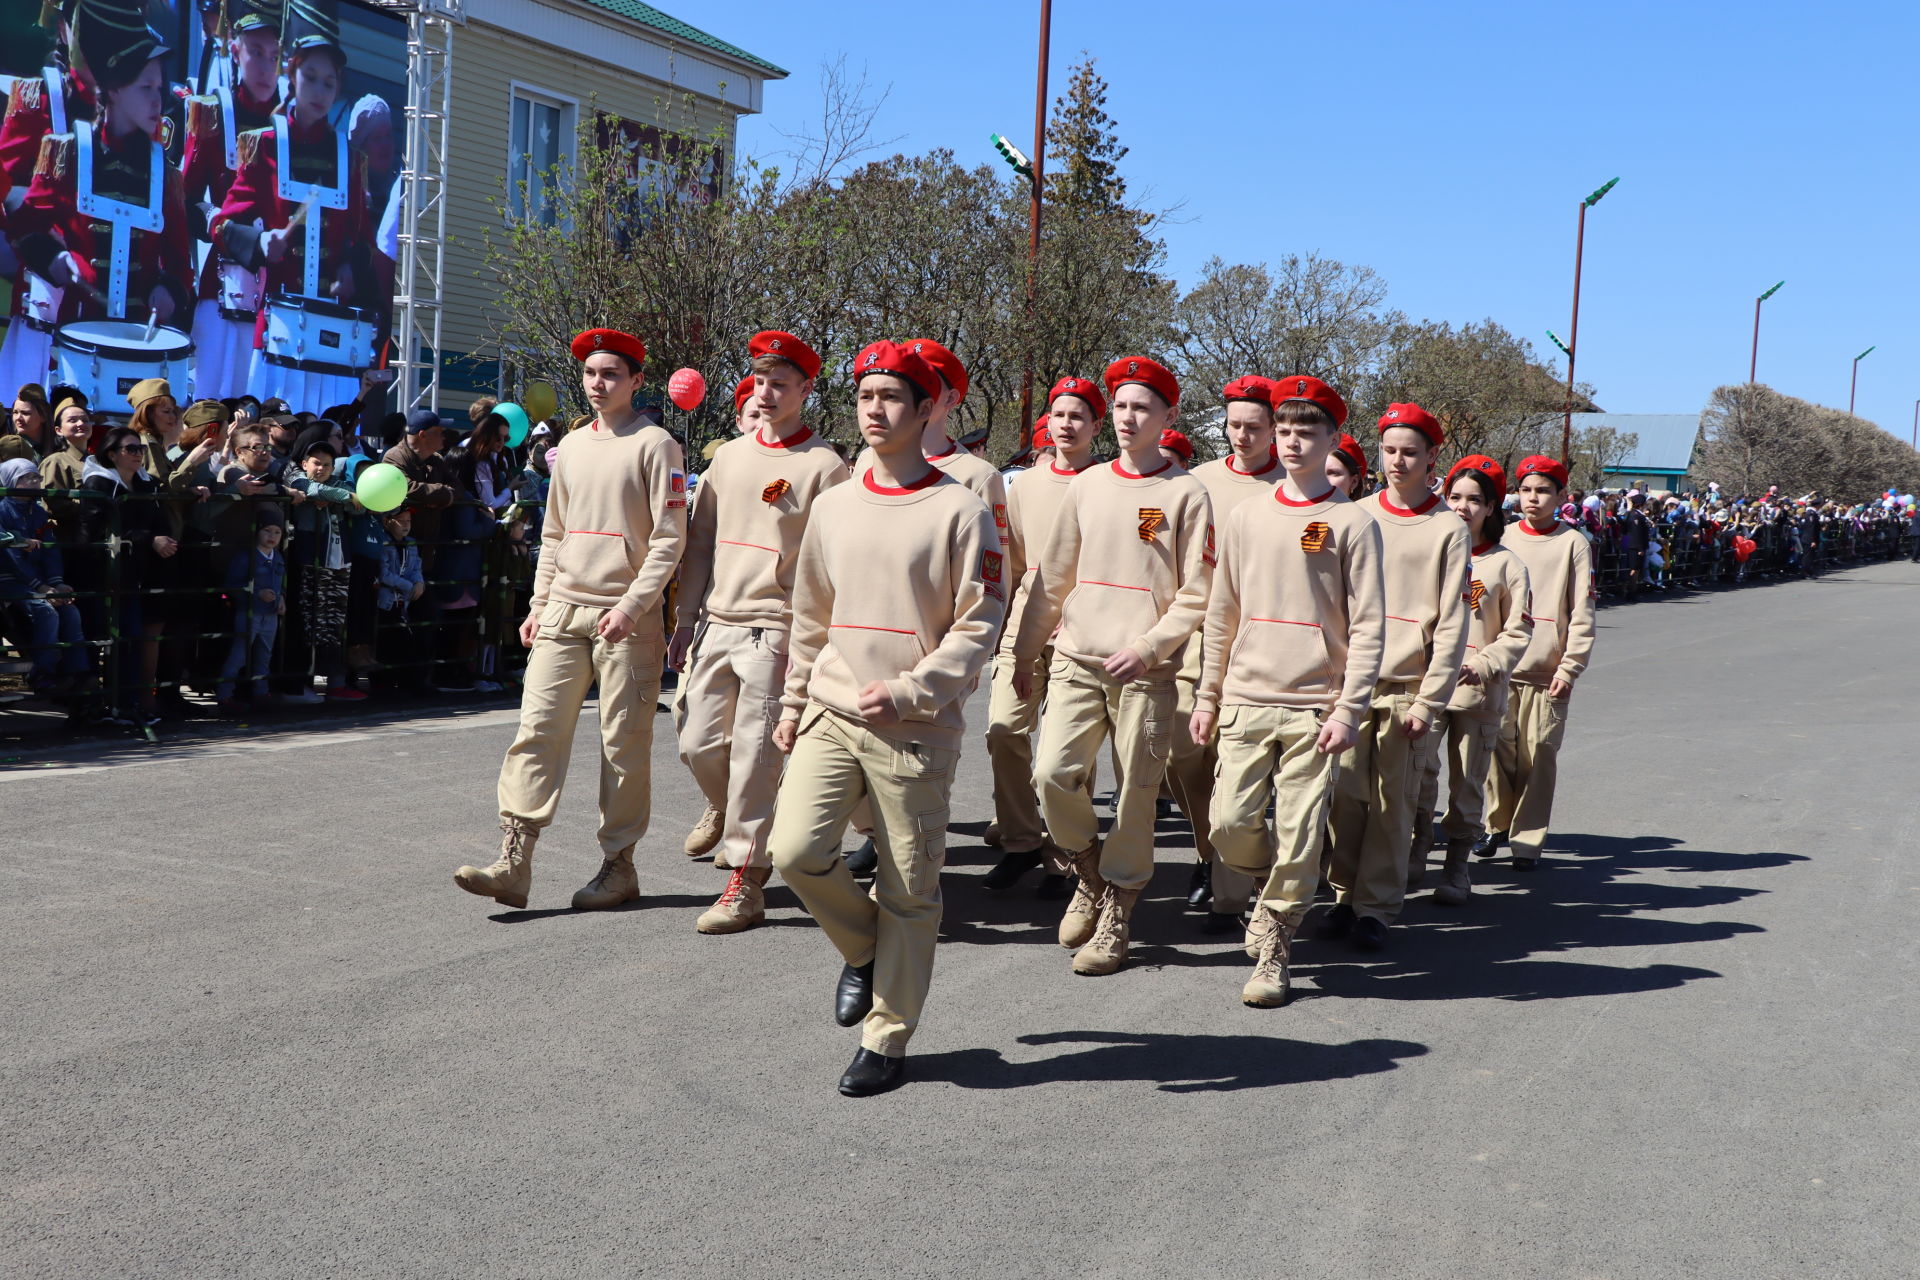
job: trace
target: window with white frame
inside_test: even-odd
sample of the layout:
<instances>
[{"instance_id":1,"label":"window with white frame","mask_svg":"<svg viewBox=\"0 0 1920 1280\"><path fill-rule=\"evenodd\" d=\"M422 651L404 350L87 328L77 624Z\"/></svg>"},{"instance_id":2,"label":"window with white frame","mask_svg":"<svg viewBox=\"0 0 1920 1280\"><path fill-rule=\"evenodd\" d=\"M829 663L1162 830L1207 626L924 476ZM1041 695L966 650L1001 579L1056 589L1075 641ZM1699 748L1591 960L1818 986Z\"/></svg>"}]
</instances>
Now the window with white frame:
<instances>
[{"instance_id":1,"label":"window with white frame","mask_svg":"<svg viewBox=\"0 0 1920 1280\"><path fill-rule=\"evenodd\" d=\"M509 212L515 219L532 219L551 226L559 219L556 185L574 160L577 108L575 101L516 84L511 88L509 156L508 160Z\"/></svg>"}]
</instances>

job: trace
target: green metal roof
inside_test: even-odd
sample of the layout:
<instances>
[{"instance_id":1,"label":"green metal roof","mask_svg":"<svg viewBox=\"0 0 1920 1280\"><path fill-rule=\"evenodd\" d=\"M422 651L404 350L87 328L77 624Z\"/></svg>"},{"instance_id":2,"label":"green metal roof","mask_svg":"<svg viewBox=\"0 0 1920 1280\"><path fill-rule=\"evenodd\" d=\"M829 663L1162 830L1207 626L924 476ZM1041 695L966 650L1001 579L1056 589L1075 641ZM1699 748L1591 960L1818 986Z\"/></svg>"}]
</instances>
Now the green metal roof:
<instances>
[{"instance_id":1,"label":"green metal roof","mask_svg":"<svg viewBox=\"0 0 1920 1280\"><path fill-rule=\"evenodd\" d=\"M708 49L765 71L769 78L784 78L789 74L785 69L637 0L585 0L589 4L653 29L692 45Z\"/></svg>"}]
</instances>

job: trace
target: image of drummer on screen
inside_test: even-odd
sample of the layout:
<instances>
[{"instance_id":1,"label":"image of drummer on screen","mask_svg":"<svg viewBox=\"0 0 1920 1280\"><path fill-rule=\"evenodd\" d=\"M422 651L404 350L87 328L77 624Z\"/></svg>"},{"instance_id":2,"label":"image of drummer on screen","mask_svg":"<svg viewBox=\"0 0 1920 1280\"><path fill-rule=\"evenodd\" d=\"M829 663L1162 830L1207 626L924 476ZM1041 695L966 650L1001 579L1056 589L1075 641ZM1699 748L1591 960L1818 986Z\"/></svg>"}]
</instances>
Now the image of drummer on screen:
<instances>
[{"instance_id":1,"label":"image of drummer on screen","mask_svg":"<svg viewBox=\"0 0 1920 1280\"><path fill-rule=\"evenodd\" d=\"M290 0L282 29L288 97L270 126L240 135L237 172L212 226L213 244L228 259L250 268L264 268L267 295L246 385L249 390L303 404L326 405L350 402L359 395L359 372L371 363L371 336L362 344L324 325L370 303L373 274L368 261L372 237L366 205L365 158L328 118L344 84L347 67L335 17L323 0ZM326 318L318 332L300 327L316 315ZM276 324L275 309L287 311Z\"/></svg>"}]
</instances>

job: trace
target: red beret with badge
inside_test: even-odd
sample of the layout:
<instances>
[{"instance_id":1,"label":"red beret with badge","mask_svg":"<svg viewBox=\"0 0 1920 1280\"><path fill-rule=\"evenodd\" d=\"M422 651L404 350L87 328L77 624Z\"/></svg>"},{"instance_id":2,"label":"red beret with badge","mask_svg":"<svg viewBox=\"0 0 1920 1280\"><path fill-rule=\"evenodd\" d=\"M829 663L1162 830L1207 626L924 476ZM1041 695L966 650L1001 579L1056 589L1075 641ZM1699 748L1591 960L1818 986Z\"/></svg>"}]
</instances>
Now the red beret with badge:
<instances>
[{"instance_id":1,"label":"red beret with badge","mask_svg":"<svg viewBox=\"0 0 1920 1280\"><path fill-rule=\"evenodd\" d=\"M1342 433L1337 444L1331 452L1342 459L1354 474L1364 476L1369 471L1366 456L1360 444L1350 435Z\"/></svg>"},{"instance_id":2,"label":"red beret with badge","mask_svg":"<svg viewBox=\"0 0 1920 1280\"><path fill-rule=\"evenodd\" d=\"M741 411L746 401L755 393L755 378L751 375L747 375L737 384L734 393L734 401L737 414Z\"/></svg>"},{"instance_id":3,"label":"red beret with badge","mask_svg":"<svg viewBox=\"0 0 1920 1280\"><path fill-rule=\"evenodd\" d=\"M1223 390L1223 400L1228 403L1239 401L1256 403L1270 409L1274 406L1275 385L1272 380L1256 375L1249 375L1236 378L1226 384Z\"/></svg>"},{"instance_id":4,"label":"red beret with badge","mask_svg":"<svg viewBox=\"0 0 1920 1280\"><path fill-rule=\"evenodd\" d=\"M571 351L575 359L583 362L592 355L603 352L623 355L637 367L645 365L646 349L640 338L615 329L597 328L579 333L571 342Z\"/></svg>"},{"instance_id":5,"label":"red beret with badge","mask_svg":"<svg viewBox=\"0 0 1920 1280\"><path fill-rule=\"evenodd\" d=\"M1383 435L1387 429L1401 427L1416 430L1426 437L1430 444L1437 447L1445 442L1445 433L1439 421L1415 403L1391 403L1386 413L1379 419L1378 428Z\"/></svg>"},{"instance_id":6,"label":"red beret with badge","mask_svg":"<svg viewBox=\"0 0 1920 1280\"><path fill-rule=\"evenodd\" d=\"M1051 448L1054 443L1050 429L1050 414L1042 414L1036 421L1032 435L1032 449Z\"/></svg>"},{"instance_id":7,"label":"red beret with badge","mask_svg":"<svg viewBox=\"0 0 1920 1280\"><path fill-rule=\"evenodd\" d=\"M1049 403L1063 395L1070 395L1081 399L1087 405L1096 421L1106 414L1107 405L1096 384L1090 380L1075 376L1068 376L1062 378L1053 385L1048 398Z\"/></svg>"},{"instance_id":8,"label":"red beret with badge","mask_svg":"<svg viewBox=\"0 0 1920 1280\"><path fill-rule=\"evenodd\" d=\"M809 345L792 334L782 331L760 331L749 339L749 353L751 357L772 356L787 360L809 379L817 377L821 367L821 358Z\"/></svg>"},{"instance_id":9,"label":"red beret with badge","mask_svg":"<svg viewBox=\"0 0 1920 1280\"><path fill-rule=\"evenodd\" d=\"M1515 470L1514 479L1516 487L1520 481L1531 475L1543 475L1554 481L1557 486L1563 489L1569 484L1569 472L1564 463L1544 455L1530 455L1522 460Z\"/></svg>"},{"instance_id":10,"label":"red beret with badge","mask_svg":"<svg viewBox=\"0 0 1920 1280\"><path fill-rule=\"evenodd\" d=\"M960 360L945 346L931 339L912 339L905 344L908 349L928 363L951 388L956 391L962 403L966 399L969 383L967 370Z\"/></svg>"},{"instance_id":11,"label":"red beret with badge","mask_svg":"<svg viewBox=\"0 0 1920 1280\"><path fill-rule=\"evenodd\" d=\"M1180 456L1184 465L1190 466L1194 455L1194 448L1189 438L1177 429L1170 428L1163 431L1158 443L1159 448L1170 450Z\"/></svg>"},{"instance_id":12,"label":"red beret with badge","mask_svg":"<svg viewBox=\"0 0 1920 1280\"><path fill-rule=\"evenodd\" d=\"M1104 380L1109 396L1115 395L1119 387L1129 384L1144 385L1153 391L1170 407L1179 403L1179 385L1174 375L1158 362L1144 356L1128 356L1116 360L1109 365L1104 374Z\"/></svg>"},{"instance_id":13,"label":"red beret with badge","mask_svg":"<svg viewBox=\"0 0 1920 1280\"><path fill-rule=\"evenodd\" d=\"M941 377L930 363L920 355L899 343L884 340L867 345L855 358L854 373L856 384L864 377L875 374L886 374L902 378L916 385L930 397L937 397L942 391Z\"/></svg>"},{"instance_id":14,"label":"red beret with badge","mask_svg":"<svg viewBox=\"0 0 1920 1280\"><path fill-rule=\"evenodd\" d=\"M1348 408L1343 398L1329 386L1319 379L1304 375L1290 375L1273 381L1273 408L1291 401L1303 401L1317 405L1331 416L1336 427L1343 427L1348 415Z\"/></svg>"},{"instance_id":15,"label":"red beret with badge","mask_svg":"<svg viewBox=\"0 0 1920 1280\"><path fill-rule=\"evenodd\" d=\"M1456 478L1465 472L1475 472L1485 477L1494 485L1496 501L1503 500L1507 492L1507 479L1504 471L1496 461L1485 455L1476 454L1461 458L1447 473L1445 489L1450 492Z\"/></svg>"}]
</instances>

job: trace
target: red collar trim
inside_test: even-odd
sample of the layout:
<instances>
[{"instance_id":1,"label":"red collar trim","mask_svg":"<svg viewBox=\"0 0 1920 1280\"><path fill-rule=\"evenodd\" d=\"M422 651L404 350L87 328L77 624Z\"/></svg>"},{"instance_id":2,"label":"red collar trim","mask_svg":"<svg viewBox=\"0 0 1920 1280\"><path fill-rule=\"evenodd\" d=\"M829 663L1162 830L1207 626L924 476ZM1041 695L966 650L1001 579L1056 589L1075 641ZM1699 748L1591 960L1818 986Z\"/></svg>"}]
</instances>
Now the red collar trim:
<instances>
[{"instance_id":1,"label":"red collar trim","mask_svg":"<svg viewBox=\"0 0 1920 1280\"><path fill-rule=\"evenodd\" d=\"M926 475L912 484L902 487L883 486L874 479L873 471L869 469L863 473L863 481L866 488L873 493L884 496L904 496L927 488L940 482L944 475L937 469L930 469Z\"/></svg>"},{"instance_id":2,"label":"red collar trim","mask_svg":"<svg viewBox=\"0 0 1920 1280\"><path fill-rule=\"evenodd\" d=\"M1480 556L1500 545L1497 541L1491 541L1473 547L1470 553L1474 556Z\"/></svg>"},{"instance_id":3,"label":"red collar trim","mask_svg":"<svg viewBox=\"0 0 1920 1280\"><path fill-rule=\"evenodd\" d=\"M1064 469L1059 466L1057 458L1049 460L1049 466L1054 474L1065 476L1076 476L1089 468L1093 465L1091 459L1086 467L1078 469Z\"/></svg>"},{"instance_id":4,"label":"red collar trim","mask_svg":"<svg viewBox=\"0 0 1920 1280\"><path fill-rule=\"evenodd\" d=\"M1519 524L1521 531L1529 536L1540 537L1550 536L1558 531L1562 526L1561 522L1556 518L1552 527L1545 530L1537 530L1523 517Z\"/></svg>"},{"instance_id":5,"label":"red collar trim","mask_svg":"<svg viewBox=\"0 0 1920 1280\"><path fill-rule=\"evenodd\" d=\"M1137 474L1127 469L1124 463L1124 458L1115 458L1111 464L1113 471L1122 478L1135 479L1141 479L1150 478L1161 474L1169 470L1173 464L1169 461L1163 459L1159 467L1151 471Z\"/></svg>"},{"instance_id":6,"label":"red collar trim","mask_svg":"<svg viewBox=\"0 0 1920 1280\"><path fill-rule=\"evenodd\" d=\"M1440 496L1431 494L1424 503L1410 510L1395 506L1388 495L1388 491L1382 490L1379 501L1382 507L1387 513L1401 517L1410 517L1423 515L1435 508L1441 501Z\"/></svg>"},{"instance_id":7,"label":"red collar trim","mask_svg":"<svg viewBox=\"0 0 1920 1280\"><path fill-rule=\"evenodd\" d=\"M950 456L958 452L958 444L948 437L946 444L946 448L936 453L926 455L929 461Z\"/></svg>"},{"instance_id":8,"label":"red collar trim","mask_svg":"<svg viewBox=\"0 0 1920 1280\"><path fill-rule=\"evenodd\" d=\"M1233 474L1254 478L1267 474L1279 466L1277 453L1269 453L1266 465L1257 471L1247 471L1237 466L1237 458L1231 454L1226 457L1226 469Z\"/></svg>"},{"instance_id":9,"label":"red collar trim","mask_svg":"<svg viewBox=\"0 0 1920 1280\"><path fill-rule=\"evenodd\" d=\"M1283 505L1291 507L1302 508L1320 505L1332 497L1336 491L1335 487L1330 487L1318 497L1303 501L1290 499L1285 493L1283 485L1276 485L1274 491L1276 500Z\"/></svg>"},{"instance_id":10,"label":"red collar trim","mask_svg":"<svg viewBox=\"0 0 1920 1280\"><path fill-rule=\"evenodd\" d=\"M763 435L756 433L757 442L768 448L783 449L798 447L812 437L813 433L810 427L803 425L795 435L781 440L769 440Z\"/></svg>"}]
</instances>

